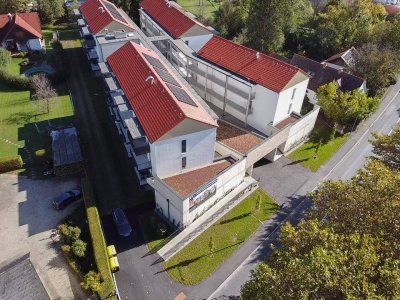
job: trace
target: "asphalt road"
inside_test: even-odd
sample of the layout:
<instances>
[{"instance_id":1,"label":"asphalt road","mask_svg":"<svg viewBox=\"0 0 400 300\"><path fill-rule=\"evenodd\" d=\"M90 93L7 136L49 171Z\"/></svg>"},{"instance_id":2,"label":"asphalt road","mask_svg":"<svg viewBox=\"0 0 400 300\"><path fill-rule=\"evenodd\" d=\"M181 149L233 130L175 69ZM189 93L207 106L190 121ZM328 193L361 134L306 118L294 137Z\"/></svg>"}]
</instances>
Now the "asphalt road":
<instances>
[{"instance_id":1,"label":"asphalt road","mask_svg":"<svg viewBox=\"0 0 400 300\"><path fill-rule=\"evenodd\" d=\"M325 180L348 179L355 175L359 169L363 168L366 158L372 154L372 148L368 141L371 139L371 132L377 132L385 134L390 133L393 127L399 122L400 114L400 81L394 86L393 86L384 99L378 111L368 120L359 126L357 130L348 141L335 155L327 165L323 167L301 187L296 192L297 195L305 195L317 187L318 183ZM267 237L266 237L259 247L252 252L242 263L211 295L208 299L233 299L239 295L241 286L250 278L251 270L255 269L258 264L265 260L270 251L270 247L271 243L275 243L279 235L279 227ZM285 220L294 225L298 224L311 205L311 201L305 196L302 201Z\"/></svg>"}]
</instances>

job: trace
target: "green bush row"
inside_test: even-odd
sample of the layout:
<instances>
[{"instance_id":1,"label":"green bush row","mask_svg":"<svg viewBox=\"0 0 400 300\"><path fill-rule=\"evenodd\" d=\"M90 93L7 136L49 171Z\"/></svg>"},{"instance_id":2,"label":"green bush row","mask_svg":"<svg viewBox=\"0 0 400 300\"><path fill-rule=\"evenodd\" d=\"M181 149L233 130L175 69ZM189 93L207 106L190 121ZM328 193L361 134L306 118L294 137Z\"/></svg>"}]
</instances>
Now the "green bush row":
<instances>
[{"instance_id":1,"label":"green bush row","mask_svg":"<svg viewBox=\"0 0 400 300\"><path fill-rule=\"evenodd\" d=\"M20 155L16 156L14 156L2 158L0 160L0 173L3 173L12 171L20 169L23 167L23 163L22 159Z\"/></svg>"},{"instance_id":2,"label":"green bush row","mask_svg":"<svg viewBox=\"0 0 400 300\"><path fill-rule=\"evenodd\" d=\"M101 224L100 218L95 202L92 188L88 179L84 178L82 181L82 187L86 209L89 228L92 241L94 254L97 267L103 281L100 288L98 292L99 295L102 299L106 297L115 290L114 282L112 276L111 269L109 264L109 260L106 248L106 243L103 232Z\"/></svg>"},{"instance_id":3,"label":"green bush row","mask_svg":"<svg viewBox=\"0 0 400 300\"><path fill-rule=\"evenodd\" d=\"M0 68L0 82L4 84L10 88L13 88L19 90L26 90L30 89L30 78L14 75L8 72L6 69Z\"/></svg>"}]
</instances>

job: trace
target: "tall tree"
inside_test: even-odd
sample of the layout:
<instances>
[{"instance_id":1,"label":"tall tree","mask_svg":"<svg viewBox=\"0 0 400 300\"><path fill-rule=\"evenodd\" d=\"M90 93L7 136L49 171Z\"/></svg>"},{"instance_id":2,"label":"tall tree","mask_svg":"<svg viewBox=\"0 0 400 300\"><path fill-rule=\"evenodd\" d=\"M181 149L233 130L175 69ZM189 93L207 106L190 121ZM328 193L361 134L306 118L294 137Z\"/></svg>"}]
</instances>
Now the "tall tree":
<instances>
[{"instance_id":1,"label":"tall tree","mask_svg":"<svg viewBox=\"0 0 400 300\"><path fill-rule=\"evenodd\" d=\"M10 13L23 12L27 11L27 4L31 1L25 0L0 0L0 14L6 14Z\"/></svg>"},{"instance_id":2,"label":"tall tree","mask_svg":"<svg viewBox=\"0 0 400 300\"><path fill-rule=\"evenodd\" d=\"M372 133L373 137L370 141L373 146L373 150L372 151L374 155L373 159L381 161L390 168L394 170L400 170L400 127L398 124L392 131L390 135L383 135L376 133Z\"/></svg>"},{"instance_id":3,"label":"tall tree","mask_svg":"<svg viewBox=\"0 0 400 300\"><path fill-rule=\"evenodd\" d=\"M62 0L37 0L37 9L42 22L46 23L50 23L54 21L54 20L63 16L65 12L64 7L63 8L64 1Z\"/></svg>"},{"instance_id":4,"label":"tall tree","mask_svg":"<svg viewBox=\"0 0 400 300\"><path fill-rule=\"evenodd\" d=\"M35 105L42 111L44 110L45 113L50 113L50 108L54 103L57 96L56 90L52 86L50 80L44 75L37 75L32 78L31 82L31 86L33 93L32 99L34 100L33 103Z\"/></svg>"},{"instance_id":5,"label":"tall tree","mask_svg":"<svg viewBox=\"0 0 400 300\"><path fill-rule=\"evenodd\" d=\"M349 92L341 92L338 87L335 81L320 87L317 92L318 103L323 111L326 117L336 124L346 125L350 121L355 119L360 120L367 118L370 113L374 112L378 108L379 102L379 98L370 97L366 94L358 90L356 90Z\"/></svg>"},{"instance_id":6,"label":"tall tree","mask_svg":"<svg viewBox=\"0 0 400 300\"><path fill-rule=\"evenodd\" d=\"M242 299L396 299L400 297L400 273L399 269L400 259L400 221L398 217L400 213L400 173L392 171L380 162L371 162L366 168L350 181L325 182L311 195L315 208L306 221L301 222L297 229L289 225L283 227L280 238L280 248L274 248L273 255L253 272L249 281L242 287Z\"/></svg>"},{"instance_id":7,"label":"tall tree","mask_svg":"<svg viewBox=\"0 0 400 300\"><path fill-rule=\"evenodd\" d=\"M396 77L400 70L400 57L397 52L390 48L371 43L367 43L357 49L358 50L354 57L354 63L352 67L352 72L361 77L366 79L369 90L369 94L375 95L382 89L388 86L396 81Z\"/></svg>"},{"instance_id":8,"label":"tall tree","mask_svg":"<svg viewBox=\"0 0 400 300\"><path fill-rule=\"evenodd\" d=\"M263 52L278 51L281 49L285 39L285 31L292 15L292 10L295 0L252 0L250 4L249 13L247 24L247 38L249 46L255 49Z\"/></svg>"},{"instance_id":9,"label":"tall tree","mask_svg":"<svg viewBox=\"0 0 400 300\"><path fill-rule=\"evenodd\" d=\"M140 4L141 0L111 0L116 6L120 8L129 15L130 18L137 24L139 24L140 21L139 16L139 7L140 9L139 2Z\"/></svg>"},{"instance_id":10,"label":"tall tree","mask_svg":"<svg viewBox=\"0 0 400 300\"><path fill-rule=\"evenodd\" d=\"M222 36L231 39L238 36L242 31L245 26L248 15L249 4L249 0L240 0L233 2L228 0L224 0L220 2L219 8L216 12L215 19L216 26L220 32Z\"/></svg>"}]
</instances>

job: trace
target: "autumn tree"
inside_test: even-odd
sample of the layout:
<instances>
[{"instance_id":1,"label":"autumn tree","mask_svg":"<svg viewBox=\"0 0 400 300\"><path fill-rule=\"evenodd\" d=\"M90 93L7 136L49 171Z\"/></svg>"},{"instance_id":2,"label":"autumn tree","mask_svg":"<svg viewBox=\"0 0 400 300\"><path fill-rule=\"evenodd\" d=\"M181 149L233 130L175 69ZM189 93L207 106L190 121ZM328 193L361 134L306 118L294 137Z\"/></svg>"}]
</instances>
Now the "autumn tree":
<instances>
[{"instance_id":1,"label":"autumn tree","mask_svg":"<svg viewBox=\"0 0 400 300\"><path fill-rule=\"evenodd\" d=\"M361 91L357 90L349 92L341 92L335 81L330 83L320 87L317 92L318 103L323 111L325 116L336 124L346 125L350 120L361 120L366 118L379 107L379 98L370 97Z\"/></svg>"},{"instance_id":2,"label":"autumn tree","mask_svg":"<svg viewBox=\"0 0 400 300\"><path fill-rule=\"evenodd\" d=\"M30 1L28 0L0 0L0 14L6 14L10 13L13 14L17 12L26 12L27 10L27 6Z\"/></svg>"},{"instance_id":3,"label":"autumn tree","mask_svg":"<svg viewBox=\"0 0 400 300\"><path fill-rule=\"evenodd\" d=\"M31 83L31 87L33 91L33 97L32 95L33 102L38 108L48 114L52 105L53 105L56 99L57 95L56 90L52 86L50 80L44 75L37 75L32 78Z\"/></svg>"},{"instance_id":4,"label":"autumn tree","mask_svg":"<svg viewBox=\"0 0 400 300\"><path fill-rule=\"evenodd\" d=\"M380 162L371 162L350 181L324 182L311 196L315 209L309 214L306 220L301 222L297 229L288 224L282 228L278 248L273 248L273 253L265 263L260 264L252 274L250 279L242 288L242 299L388 299L396 299L400 297L400 274L399 270L400 258L400 221L398 217L400 213L400 173L392 171Z\"/></svg>"},{"instance_id":5,"label":"autumn tree","mask_svg":"<svg viewBox=\"0 0 400 300\"><path fill-rule=\"evenodd\" d=\"M37 0L37 9L42 22L46 23L50 23L57 19L57 18L61 18L64 15L65 11L63 6L64 2L63 0Z\"/></svg>"},{"instance_id":6,"label":"autumn tree","mask_svg":"<svg viewBox=\"0 0 400 300\"><path fill-rule=\"evenodd\" d=\"M396 77L400 70L400 57L397 52L390 48L371 43L368 43L356 49L358 50L354 56L354 63L351 68L353 73L361 77L366 79L369 90L369 94L376 95L382 89L388 86L396 81Z\"/></svg>"},{"instance_id":7,"label":"autumn tree","mask_svg":"<svg viewBox=\"0 0 400 300\"><path fill-rule=\"evenodd\" d=\"M383 135L376 133L372 133L373 137L370 141L373 146L373 159L378 160L384 163L385 165L394 170L400 170L400 127L398 124L389 135Z\"/></svg>"}]
</instances>

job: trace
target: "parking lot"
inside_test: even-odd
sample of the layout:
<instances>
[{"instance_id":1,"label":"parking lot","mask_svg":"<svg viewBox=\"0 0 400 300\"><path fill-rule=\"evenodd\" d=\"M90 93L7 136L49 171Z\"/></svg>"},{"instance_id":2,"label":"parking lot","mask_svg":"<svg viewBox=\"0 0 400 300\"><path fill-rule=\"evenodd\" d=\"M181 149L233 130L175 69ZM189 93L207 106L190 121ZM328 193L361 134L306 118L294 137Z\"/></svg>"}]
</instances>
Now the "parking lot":
<instances>
[{"instance_id":1,"label":"parking lot","mask_svg":"<svg viewBox=\"0 0 400 300\"><path fill-rule=\"evenodd\" d=\"M82 294L77 278L69 269L64 258L60 252L58 244L54 243L50 238L51 230L77 206L76 202L63 211L55 211L51 204L54 197L78 185L79 180L71 179L32 180L21 176L11 175L0 175L0 238L1 242L0 263L12 260L19 256L30 253L30 259L51 299L86 299L88 295Z\"/></svg>"}]
</instances>

